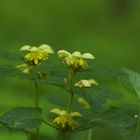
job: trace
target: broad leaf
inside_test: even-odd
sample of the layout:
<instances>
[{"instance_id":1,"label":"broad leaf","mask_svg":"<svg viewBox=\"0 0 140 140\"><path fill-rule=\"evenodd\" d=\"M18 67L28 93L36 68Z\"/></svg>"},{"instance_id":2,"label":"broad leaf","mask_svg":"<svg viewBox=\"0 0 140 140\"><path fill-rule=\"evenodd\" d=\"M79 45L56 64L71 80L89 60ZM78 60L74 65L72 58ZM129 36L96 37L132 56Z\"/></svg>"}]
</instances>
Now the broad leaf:
<instances>
[{"instance_id":1,"label":"broad leaf","mask_svg":"<svg viewBox=\"0 0 140 140\"><path fill-rule=\"evenodd\" d=\"M112 109L111 109L103 114L102 115L92 116L92 118L84 124L78 127L77 130L84 130L88 129L93 128L96 126L100 126L104 128L109 129L112 131L117 132L124 135L128 135L129 131L128 130L129 127L133 126L136 122L136 118L134 116L132 117L128 115L121 110L115 109L116 108ZM84 120L82 117L80 121Z\"/></svg>"},{"instance_id":2,"label":"broad leaf","mask_svg":"<svg viewBox=\"0 0 140 140\"><path fill-rule=\"evenodd\" d=\"M41 125L41 110L40 108L26 107L18 107L13 109L12 109L6 113L2 116L0 122L6 126L7 127L12 129L25 130L29 130L37 128Z\"/></svg>"},{"instance_id":3,"label":"broad leaf","mask_svg":"<svg viewBox=\"0 0 140 140\"><path fill-rule=\"evenodd\" d=\"M108 109L109 97L109 95L108 90L107 90L103 88L98 86L94 86L93 88L76 88L72 89L74 90L73 92L80 95L81 96L87 100L90 104L92 109L95 114L100 114L104 112Z\"/></svg>"},{"instance_id":4,"label":"broad leaf","mask_svg":"<svg viewBox=\"0 0 140 140\"><path fill-rule=\"evenodd\" d=\"M133 70L131 70L124 68L123 68L121 72L120 79L121 82L128 90L133 92L136 93L139 98L140 98L140 74L132 71Z\"/></svg>"},{"instance_id":5,"label":"broad leaf","mask_svg":"<svg viewBox=\"0 0 140 140\"><path fill-rule=\"evenodd\" d=\"M110 110L106 112L106 113L101 116L101 122L102 126L107 127L113 131L114 131L125 134L126 136L128 133L127 127L128 128L132 126L136 123L136 119L133 115L132 117L126 114L123 110L111 109Z\"/></svg>"}]
</instances>

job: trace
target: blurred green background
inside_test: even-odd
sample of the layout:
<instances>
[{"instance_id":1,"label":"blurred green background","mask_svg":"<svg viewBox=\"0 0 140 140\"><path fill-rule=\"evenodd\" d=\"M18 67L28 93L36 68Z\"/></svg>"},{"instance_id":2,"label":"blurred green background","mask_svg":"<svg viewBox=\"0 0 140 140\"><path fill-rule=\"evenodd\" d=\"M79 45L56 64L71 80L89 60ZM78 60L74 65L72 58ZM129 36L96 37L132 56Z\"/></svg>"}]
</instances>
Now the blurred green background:
<instances>
[{"instance_id":1,"label":"blurred green background","mask_svg":"<svg viewBox=\"0 0 140 140\"><path fill-rule=\"evenodd\" d=\"M4 50L17 53L20 47L26 44L33 45L39 45L44 43L48 44L54 48L54 50L65 49L71 51L79 50L82 52L89 52L93 53L96 57L95 61L100 64L108 66L115 67L119 68L125 66L133 70L140 72L140 67L139 63L140 53L140 0L68 0L7 0L0 0L0 51ZM1 113L5 112L10 108L16 106L33 106L32 95L32 85L30 82L17 80L18 79L0 79L0 105ZM25 134L21 133L14 133L5 132L5 129L1 128L0 136L0 140L25 140L26 138ZM110 136L103 136L108 134L103 131L102 136L105 138L98 138L98 140L108 140ZM48 128L49 134L50 136L54 134L52 129ZM46 106L46 101L42 99L42 106ZM51 87L47 88L52 92L51 91ZM100 136L97 132L96 135ZM44 131L43 127L41 131Z\"/></svg>"}]
</instances>

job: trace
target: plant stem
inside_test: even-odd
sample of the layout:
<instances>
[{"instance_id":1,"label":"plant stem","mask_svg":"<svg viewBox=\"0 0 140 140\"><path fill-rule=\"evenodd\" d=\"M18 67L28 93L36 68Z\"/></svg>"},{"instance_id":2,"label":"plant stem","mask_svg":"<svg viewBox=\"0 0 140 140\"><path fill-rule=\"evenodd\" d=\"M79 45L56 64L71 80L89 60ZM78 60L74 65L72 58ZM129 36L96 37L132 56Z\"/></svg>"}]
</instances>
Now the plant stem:
<instances>
[{"instance_id":1,"label":"plant stem","mask_svg":"<svg viewBox=\"0 0 140 140\"><path fill-rule=\"evenodd\" d=\"M38 108L39 106L39 93L38 88L39 86L37 82L35 81L34 80L35 93L35 107Z\"/></svg>"},{"instance_id":2,"label":"plant stem","mask_svg":"<svg viewBox=\"0 0 140 140\"><path fill-rule=\"evenodd\" d=\"M55 129L60 130L60 128L55 126L56 125L51 124L53 123L47 122L47 121L42 119L42 123L43 122L47 125Z\"/></svg>"},{"instance_id":3,"label":"plant stem","mask_svg":"<svg viewBox=\"0 0 140 140\"><path fill-rule=\"evenodd\" d=\"M66 132L64 131L62 131L62 140L65 140L65 136Z\"/></svg>"},{"instance_id":4,"label":"plant stem","mask_svg":"<svg viewBox=\"0 0 140 140\"><path fill-rule=\"evenodd\" d=\"M39 89L38 91L39 86L37 82L35 81L34 81L35 95L35 104L34 105L37 109L39 106ZM36 140L40 140L40 138L39 131L40 131L38 127L36 130Z\"/></svg>"},{"instance_id":5,"label":"plant stem","mask_svg":"<svg viewBox=\"0 0 140 140\"><path fill-rule=\"evenodd\" d=\"M87 140L92 140L92 131L94 130L90 129L88 131Z\"/></svg>"},{"instance_id":6,"label":"plant stem","mask_svg":"<svg viewBox=\"0 0 140 140\"><path fill-rule=\"evenodd\" d=\"M70 113L72 105L74 94L75 93L70 92L70 100L69 98L67 109L68 113ZM69 81L71 85L72 83L73 79L74 81L75 75L76 73L74 69L70 69L69 77ZM71 91L71 90L70 89L70 91Z\"/></svg>"},{"instance_id":7,"label":"plant stem","mask_svg":"<svg viewBox=\"0 0 140 140\"><path fill-rule=\"evenodd\" d=\"M56 138L56 140L65 140L65 136L66 132L63 130L61 130L58 134Z\"/></svg>"},{"instance_id":8,"label":"plant stem","mask_svg":"<svg viewBox=\"0 0 140 140\"><path fill-rule=\"evenodd\" d=\"M139 130L140 124L140 118L139 116L137 123L136 129L134 137L134 140L137 140Z\"/></svg>"},{"instance_id":9,"label":"plant stem","mask_svg":"<svg viewBox=\"0 0 140 140\"><path fill-rule=\"evenodd\" d=\"M71 84L73 80L74 80L76 72L74 69L70 69L69 76L69 81Z\"/></svg>"},{"instance_id":10,"label":"plant stem","mask_svg":"<svg viewBox=\"0 0 140 140\"><path fill-rule=\"evenodd\" d=\"M74 93L72 93L71 88L71 86L74 86L72 84L74 83L72 83L75 77L76 72L75 71L74 69L70 69L68 80L70 84L70 87L68 91L70 94L70 98L68 102L67 108L67 112L70 113L71 111L73 101ZM61 130L60 130L57 136L57 140L61 140L59 139L64 140L65 140L66 131L63 129Z\"/></svg>"},{"instance_id":11,"label":"plant stem","mask_svg":"<svg viewBox=\"0 0 140 140\"><path fill-rule=\"evenodd\" d=\"M74 95L72 92L70 95L70 97L67 108L67 112L70 113L72 106L73 99Z\"/></svg>"}]
</instances>

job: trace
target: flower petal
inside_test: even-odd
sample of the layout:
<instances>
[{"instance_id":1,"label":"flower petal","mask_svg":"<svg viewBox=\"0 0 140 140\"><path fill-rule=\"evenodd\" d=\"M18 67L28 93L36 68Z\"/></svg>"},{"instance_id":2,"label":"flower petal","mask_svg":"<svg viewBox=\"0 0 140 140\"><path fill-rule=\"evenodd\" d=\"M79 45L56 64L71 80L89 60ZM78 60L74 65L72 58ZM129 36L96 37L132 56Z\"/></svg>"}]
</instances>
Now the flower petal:
<instances>
[{"instance_id":1,"label":"flower petal","mask_svg":"<svg viewBox=\"0 0 140 140\"><path fill-rule=\"evenodd\" d=\"M58 56L61 57L66 57L71 56L71 52L70 54L69 52L65 50L61 50L57 52Z\"/></svg>"},{"instance_id":2,"label":"flower petal","mask_svg":"<svg viewBox=\"0 0 140 140\"><path fill-rule=\"evenodd\" d=\"M93 79L90 79L89 82L94 85L98 85L97 81Z\"/></svg>"},{"instance_id":3,"label":"flower petal","mask_svg":"<svg viewBox=\"0 0 140 140\"><path fill-rule=\"evenodd\" d=\"M80 117L82 115L78 112L71 112L70 115L72 117Z\"/></svg>"},{"instance_id":4,"label":"flower petal","mask_svg":"<svg viewBox=\"0 0 140 140\"><path fill-rule=\"evenodd\" d=\"M38 51L38 48L36 47L32 47L30 50L31 52L36 51Z\"/></svg>"},{"instance_id":5,"label":"flower petal","mask_svg":"<svg viewBox=\"0 0 140 140\"><path fill-rule=\"evenodd\" d=\"M72 56L81 58L82 56L80 52L78 51L76 51L72 53Z\"/></svg>"},{"instance_id":6,"label":"flower petal","mask_svg":"<svg viewBox=\"0 0 140 140\"><path fill-rule=\"evenodd\" d=\"M87 59L94 59L95 57L90 53L84 53L82 56L82 58Z\"/></svg>"},{"instance_id":7,"label":"flower petal","mask_svg":"<svg viewBox=\"0 0 140 140\"><path fill-rule=\"evenodd\" d=\"M60 115L61 111L60 109L56 108L55 108L50 111L50 112Z\"/></svg>"},{"instance_id":8,"label":"flower petal","mask_svg":"<svg viewBox=\"0 0 140 140\"><path fill-rule=\"evenodd\" d=\"M43 44L39 46L39 50L40 48L41 50L46 52L49 53L54 53L54 52L50 46L46 44Z\"/></svg>"},{"instance_id":9,"label":"flower petal","mask_svg":"<svg viewBox=\"0 0 140 140\"><path fill-rule=\"evenodd\" d=\"M20 50L23 51L29 51L31 47L32 46L27 45L23 45L25 46L22 46Z\"/></svg>"}]
</instances>

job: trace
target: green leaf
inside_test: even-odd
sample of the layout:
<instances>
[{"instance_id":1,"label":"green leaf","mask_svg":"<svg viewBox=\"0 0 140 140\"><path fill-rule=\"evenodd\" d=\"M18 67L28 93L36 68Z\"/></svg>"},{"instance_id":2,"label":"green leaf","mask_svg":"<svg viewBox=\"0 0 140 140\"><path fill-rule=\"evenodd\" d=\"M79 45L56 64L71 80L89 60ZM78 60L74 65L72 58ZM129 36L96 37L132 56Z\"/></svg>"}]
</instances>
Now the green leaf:
<instances>
[{"instance_id":1,"label":"green leaf","mask_svg":"<svg viewBox=\"0 0 140 140\"><path fill-rule=\"evenodd\" d=\"M60 94L58 98L58 93L52 93L54 94L50 93L46 93L48 94L45 94L46 100L51 103L58 106L62 107L66 107L67 105L67 98L63 97L65 96L60 96Z\"/></svg>"},{"instance_id":2,"label":"green leaf","mask_svg":"<svg viewBox=\"0 0 140 140\"><path fill-rule=\"evenodd\" d=\"M108 109L109 98L109 94L108 90L107 90L104 88L97 86L92 87L94 88L74 88L74 91L73 92L80 95L81 96L87 100L91 106L92 109L95 114L100 114L104 112Z\"/></svg>"},{"instance_id":3,"label":"green leaf","mask_svg":"<svg viewBox=\"0 0 140 140\"><path fill-rule=\"evenodd\" d=\"M98 115L94 115L87 121L82 124L84 125L78 125L80 126L76 129L79 130L84 130L88 129L93 128L96 126L98 126L102 127L106 129L109 129L114 132L120 133L122 135L128 135L129 133L128 128L132 127L136 122L136 118L134 116L132 117L127 114L122 110L119 110L114 108L109 110L103 114ZM81 118L80 122L84 121L86 119Z\"/></svg>"},{"instance_id":4,"label":"green leaf","mask_svg":"<svg viewBox=\"0 0 140 140\"><path fill-rule=\"evenodd\" d=\"M26 107L18 107L13 109L12 109L6 113L2 116L0 122L7 127L12 129L25 130L29 130L37 128L41 125L41 112L42 112L40 108Z\"/></svg>"},{"instance_id":5,"label":"green leaf","mask_svg":"<svg viewBox=\"0 0 140 140\"><path fill-rule=\"evenodd\" d=\"M17 77L21 72L17 69L15 67L8 65L0 65L0 76L5 77Z\"/></svg>"},{"instance_id":6,"label":"green leaf","mask_svg":"<svg viewBox=\"0 0 140 140\"><path fill-rule=\"evenodd\" d=\"M0 77L16 77L22 79L31 79L31 76L30 76L26 74L25 74L19 70L15 67L10 65L0 65Z\"/></svg>"},{"instance_id":7,"label":"green leaf","mask_svg":"<svg viewBox=\"0 0 140 140\"><path fill-rule=\"evenodd\" d=\"M133 115L132 117L127 114L122 110L118 110L113 108L114 109L111 109L105 113L101 116L101 123L103 127L107 127L113 131L116 131L124 134L124 132L126 136L128 132L127 128L131 127L132 126L136 123L136 119Z\"/></svg>"},{"instance_id":8,"label":"green leaf","mask_svg":"<svg viewBox=\"0 0 140 140\"><path fill-rule=\"evenodd\" d=\"M93 63L91 64L90 64L88 69L85 71L89 72L93 72L92 73L100 76L109 77L117 77L119 75L120 71L120 70L116 68L108 67L100 65Z\"/></svg>"},{"instance_id":9,"label":"green leaf","mask_svg":"<svg viewBox=\"0 0 140 140\"><path fill-rule=\"evenodd\" d=\"M137 95L140 99L140 74L132 71L133 70L131 70L124 68L121 70L120 79L121 83L125 86L124 87L130 91L131 91L137 94Z\"/></svg>"},{"instance_id":10,"label":"green leaf","mask_svg":"<svg viewBox=\"0 0 140 140\"><path fill-rule=\"evenodd\" d=\"M59 62L58 63L58 59L54 58L56 59L53 58L51 61L50 59L48 60L43 62L36 67L35 72L47 72L48 74L46 76L42 77L36 79L40 84L45 83L62 87L64 87L64 78L65 80L68 76L68 69L65 69L63 65Z\"/></svg>"},{"instance_id":11,"label":"green leaf","mask_svg":"<svg viewBox=\"0 0 140 140\"><path fill-rule=\"evenodd\" d=\"M12 53L4 51L0 51L0 58L12 61L16 61L21 59L19 58L22 57L17 54Z\"/></svg>"},{"instance_id":12,"label":"green leaf","mask_svg":"<svg viewBox=\"0 0 140 140\"><path fill-rule=\"evenodd\" d=\"M64 78L62 77L57 77L49 75L50 76L48 76L41 78L35 80L40 84L44 84L42 83L46 84L55 85L55 86L64 87L65 83L64 85Z\"/></svg>"}]
</instances>

